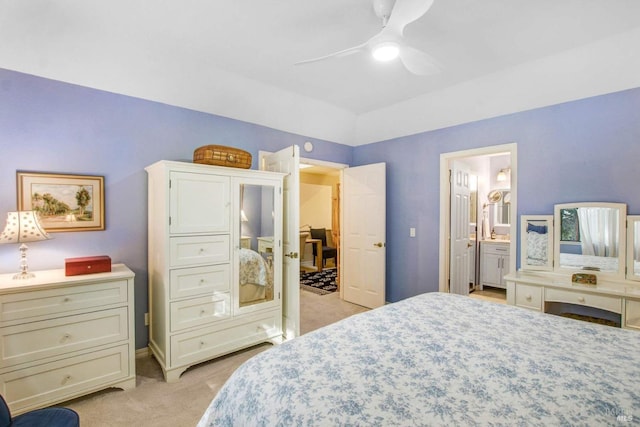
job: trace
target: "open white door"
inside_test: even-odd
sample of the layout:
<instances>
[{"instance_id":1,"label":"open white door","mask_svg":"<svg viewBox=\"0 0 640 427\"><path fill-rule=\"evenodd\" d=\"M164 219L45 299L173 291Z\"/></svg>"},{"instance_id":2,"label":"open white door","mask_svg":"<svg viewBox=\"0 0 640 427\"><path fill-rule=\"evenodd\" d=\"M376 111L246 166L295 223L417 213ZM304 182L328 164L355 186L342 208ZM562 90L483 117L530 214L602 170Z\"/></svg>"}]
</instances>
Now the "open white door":
<instances>
[{"instance_id":1,"label":"open white door","mask_svg":"<svg viewBox=\"0 0 640 427\"><path fill-rule=\"evenodd\" d=\"M265 170L288 173L284 178L283 191L283 285L283 330L284 338L288 340L300 336L300 302L299 287L300 269L299 210L300 206L299 185L299 147L295 145L275 153L265 156L264 161L261 165L261 169Z\"/></svg>"},{"instance_id":2,"label":"open white door","mask_svg":"<svg viewBox=\"0 0 640 427\"><path fill-rule=\"evenodd\" d=\"M451 218L450 223L450 293L465 295L469 295L469 253L471 245L469 238L470 206L470 168L460 161L453 161L451 172L450 207Z\"/></svg>"},{"instance_id":3,"label":"open white door","mask_svg":"<svg viewBox=\"0 0 640 427\"><path fill-rule=\"evenodd\" d=\"M341 273L340 289L344 300L366 307L375 308L385 305L386 236L386 163L368 165L343 169L342 174L342 204Z\"/></svg>"}]
</instances>

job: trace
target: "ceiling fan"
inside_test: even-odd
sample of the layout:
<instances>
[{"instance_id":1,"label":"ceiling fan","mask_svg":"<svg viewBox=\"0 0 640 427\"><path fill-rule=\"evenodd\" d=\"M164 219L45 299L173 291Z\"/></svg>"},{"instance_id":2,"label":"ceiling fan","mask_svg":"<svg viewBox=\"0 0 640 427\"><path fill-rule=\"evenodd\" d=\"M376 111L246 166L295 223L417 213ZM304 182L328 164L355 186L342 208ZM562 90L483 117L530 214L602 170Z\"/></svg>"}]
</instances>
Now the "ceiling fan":
<instances>
[{"instance_id":1,"label":"ceiling fan","mask_svg":"<svg viewBox=\"0 0 640 427\"><path fill-rule=\"evenodd\" d=\"M380 32L362 44L323 56L298 62L296 65L314 62L336 57L342 57L362 52L369 51L377 61L391 61L398 57L409 72L419 75L428 75L440 72L443 68L433 57L423 52L406 44L403 35L404 27L423 16L430 8L434 0L373 0L373 7L377 16L382 19L383 28Z\"/></svg>"}]
</instances>

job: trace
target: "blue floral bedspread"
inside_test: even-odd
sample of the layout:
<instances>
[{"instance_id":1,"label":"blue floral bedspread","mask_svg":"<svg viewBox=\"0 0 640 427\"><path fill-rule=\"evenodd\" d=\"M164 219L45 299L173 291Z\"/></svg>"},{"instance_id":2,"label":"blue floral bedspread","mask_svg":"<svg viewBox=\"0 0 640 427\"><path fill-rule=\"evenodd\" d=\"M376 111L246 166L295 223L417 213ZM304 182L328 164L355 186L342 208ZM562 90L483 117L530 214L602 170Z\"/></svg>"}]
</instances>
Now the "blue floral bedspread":
<instances>
[{"instance_id":1,"label":"blue floral bedspread","mask_svg":"<svg viewBox=\"0 0 640 427\"><path fill-rule=\"evenodd\" d=\"M200 421L199 426L423 426L427 425L562 426L632 425L640 423L640 333L531 311L525 309L448 294L428 293L352 317L312 332L256 355L237 369L212 402Z\"/></svg>"}]
</instances>

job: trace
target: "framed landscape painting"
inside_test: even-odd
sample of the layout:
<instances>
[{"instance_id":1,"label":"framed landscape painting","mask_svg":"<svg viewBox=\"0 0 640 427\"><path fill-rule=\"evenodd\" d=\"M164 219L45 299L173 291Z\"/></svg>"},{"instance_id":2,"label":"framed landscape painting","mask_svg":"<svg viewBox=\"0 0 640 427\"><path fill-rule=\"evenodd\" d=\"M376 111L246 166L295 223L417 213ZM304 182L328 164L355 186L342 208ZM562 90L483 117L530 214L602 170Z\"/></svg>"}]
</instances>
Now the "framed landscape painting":
<instances>
[{"instance_id":1,"label":"framed landscape painting","mask_svg":"<svg viewBox=\"0 0 640 427\"><path fill-rule=\"evenodd\" d=\"M33 210L39 212L41 223L47 232L82 231L105 230L104 207L104 177L100 176L55 174L47 173L17 172L17 182L18 210Z\"/></svg>"}]
</instances>

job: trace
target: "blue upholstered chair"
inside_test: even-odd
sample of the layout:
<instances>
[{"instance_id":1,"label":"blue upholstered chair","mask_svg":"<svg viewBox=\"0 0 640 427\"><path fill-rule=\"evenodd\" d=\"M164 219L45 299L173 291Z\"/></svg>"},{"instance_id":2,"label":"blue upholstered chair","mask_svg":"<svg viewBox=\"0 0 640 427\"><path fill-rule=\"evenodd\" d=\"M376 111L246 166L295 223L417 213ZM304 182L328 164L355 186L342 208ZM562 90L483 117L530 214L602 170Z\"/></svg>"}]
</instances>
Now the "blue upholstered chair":
<instances>
[{"instance_id":1,"label":"blue upholstered chair","mask_svg":"<svg viewBox=\"0 0 640 427\"><path fill-rule=\"evenodd\" d=\"M36 410L19 415L12 419L8 405L2 396L0 396L0 427L76 427L80 426L78 413L70 409L54 407Z\"/></svg>"}]
</instances>

